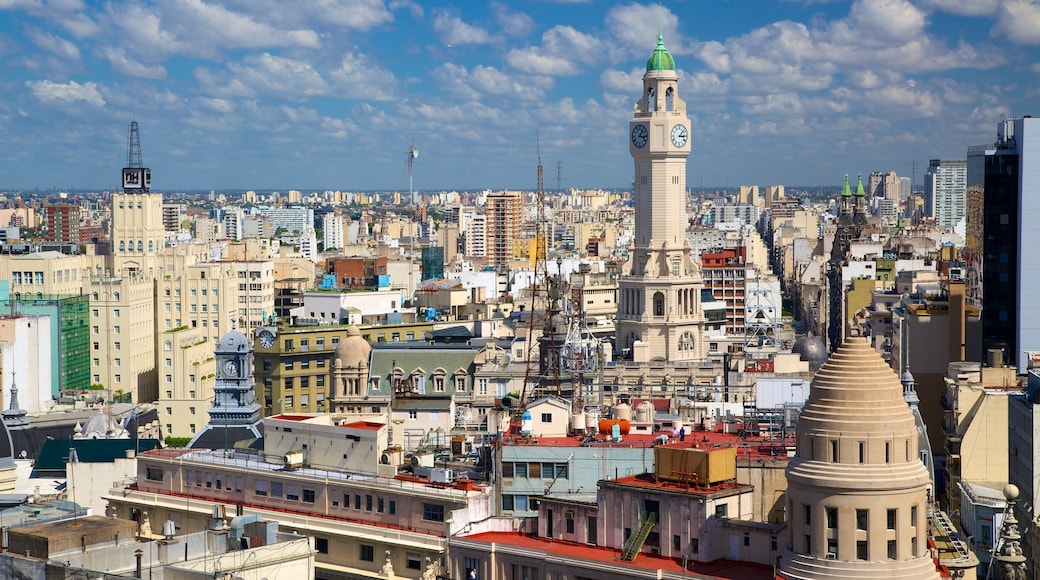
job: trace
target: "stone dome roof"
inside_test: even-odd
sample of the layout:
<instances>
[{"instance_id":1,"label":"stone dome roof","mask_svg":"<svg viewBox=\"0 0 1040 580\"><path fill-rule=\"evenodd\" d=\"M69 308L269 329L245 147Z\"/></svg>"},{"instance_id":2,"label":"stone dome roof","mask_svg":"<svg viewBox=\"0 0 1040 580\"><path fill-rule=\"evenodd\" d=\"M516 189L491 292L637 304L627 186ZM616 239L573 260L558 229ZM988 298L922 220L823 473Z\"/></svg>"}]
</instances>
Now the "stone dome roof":
<instances>
[{"instance_id":1,"label":"stone dome roof","mask_svg":"<svg viewBox=\"0 0 1040 580\"><path fill-rule=\"evenodd\" d=\"M355 368L368 367L371 350L371 345L361 335L359 328L355 325L351 325L347 330L347 337L337 345L334 355L334 361L338 361L339 366Z\"/></svg>"},{"instance_id":2,"label":"stone dome roof","mask_svg":"<svg viewBox=\"0 0 1040 580\"><path fill-rule=\"evenodd\" d=\"M646 67L646 72L667 70L674 71L675 67L674 59L663 43L663 35L659 33L657 46L648 59Z\"/></svg>"},{"instance_id":3,"label":"stone dome roof","mask_svg":"<svg viewBox=\"0 0 1040 580\"><path fill-rule=\"evenodd\" d=\"M811 370L816 370L826 362L827 358L827 352L823 340L818 336L810 334L797 339L791 349L792 353L800 355L800 360L808 362Z\"/></svg>"},{"instance_id":4,"label":"stone dome roof","mask_svg":"<svg viewBox=\"0 0 1040 580\"><path fill-rule=\"evenodd\" d=\"M243 333L235 328L224 334L218 342L216 349L217 352L244 351L252 349L252 341Z\"/></svg>"}]
</instances>

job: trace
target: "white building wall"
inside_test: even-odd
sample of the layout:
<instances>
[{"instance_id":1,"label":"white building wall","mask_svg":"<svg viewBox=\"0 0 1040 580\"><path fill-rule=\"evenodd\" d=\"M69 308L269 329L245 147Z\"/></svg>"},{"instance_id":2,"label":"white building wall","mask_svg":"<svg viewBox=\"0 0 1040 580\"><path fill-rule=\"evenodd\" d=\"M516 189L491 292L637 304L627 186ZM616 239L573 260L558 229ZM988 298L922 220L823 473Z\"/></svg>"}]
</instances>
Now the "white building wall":
<instances>
[{"instance_id":1,"label":"white building wall","mask_svg":"<svg viewBox=\"0 0 1040 580\"><path fill-rule=\"evenodd\" d=\"M3 321L14 326L14 339L12 343L2 345L3 370L2 385L2 409L9 408L12 381L18 386L18 405L31 413L45 410L53 405L52 390L52 381L57 379L52 376L52 353L50 335L50 316L21 316Z\"/></svg>"}]
</instances>

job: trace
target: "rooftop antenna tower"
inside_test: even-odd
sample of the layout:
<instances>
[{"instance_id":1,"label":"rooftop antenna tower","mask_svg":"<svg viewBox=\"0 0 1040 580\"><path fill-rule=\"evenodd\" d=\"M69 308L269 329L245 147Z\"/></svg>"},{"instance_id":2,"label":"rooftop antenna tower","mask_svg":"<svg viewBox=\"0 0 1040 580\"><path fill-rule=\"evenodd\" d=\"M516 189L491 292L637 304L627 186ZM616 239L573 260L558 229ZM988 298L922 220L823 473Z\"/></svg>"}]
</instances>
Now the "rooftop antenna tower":
<instances>
[{"instance_id":1,"label":"rooftop antenna tower","mask_svg":"<svg viewBox=\"0 0 1040 580\"><path fill-rule=\"evenodd\" d=\"M143 163L138 125L137 121L132 121L129 129L127 151L127 165L122 170L122 181L124 193L132 194L137 193L147 193L150 189L151 180L150 169L143 167Z\"/></svg>"},{"instance_id":2,"label":"rooftop antenna tower","mask_svg":"<svg viewBox=\"0 0 1040 580\"><path fill-rule=\"evenodd\" d=\"M419 157L419 149L414 146L414 132L412 138L412 142L407 151L407 162L409 182L409 197L410 203L415 204L416 202L412 181L413 177L413 161Z\"/></svg>"}]
</instances>

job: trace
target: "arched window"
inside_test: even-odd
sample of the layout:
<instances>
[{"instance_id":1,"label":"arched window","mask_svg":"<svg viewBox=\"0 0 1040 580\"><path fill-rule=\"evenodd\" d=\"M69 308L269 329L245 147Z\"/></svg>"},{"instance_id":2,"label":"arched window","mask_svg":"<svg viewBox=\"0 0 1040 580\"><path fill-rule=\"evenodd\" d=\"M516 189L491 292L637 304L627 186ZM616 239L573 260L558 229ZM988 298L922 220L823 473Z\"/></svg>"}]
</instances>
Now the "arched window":
<instances>
[{"instance_id":1,"label":"arched window","mask_svg":"<svg viewBox=\"0 0 1040 580\"><path fill-rule=\"evenodd\" d=\"M120 299L120 294L117 290L117 292L114 292L113 297L115 301L119 301Z\"/></svg>"},{"instance_id":2,"label":"arched window","mask_svg":"<svg viewBox=\"0 0 1040 580\"><path fill-rule=\"evenodd\" d=\"M669 86L666 90L665 103L665 111L672 111L674 106L674 88Z\"/></svg>"},{"instance_id":3,"label":"arched window","mask_svg":"<svg viewBox=\"0 0 1040 580\"><path fill-rule=\"evenodd\" d=\"M679 258L673 258L671 264L672 275L677 276L680 274L680 262Z\"/></svg>"},{"instance_id":4,"label":"arched window","mask_svg":"<svg viewBox=\"0 0 1040 580\"><path fill-rule=\"evenodd\" d=\"M657 106L655 90L652 86L648 89L647 98L648 110L653 111L657 111Z\"/></svg>"},{"instance_id":5,"label":"arched window","mask_svg":"<svg viewBox=\"0 0 1040 580\"><path fill-rule=\"evenodd\" d=\"M656 292L654 295L653 300L654 316L663 316L664 312L664 296L662 292Z\"/></svg>"},{"instance_id":6,"label":"arched window","mask_svg":"<svg viewBox=\"0 0 1040 580\"><path fill-rule=\"evenodd\" d=\"M137 245L137 250L138 252L142 252L143 250L143 242L140 240L138 240Z\"/></svg>"},{"instance_id":7,"label":"arched window","mask_svg":"<svg viewBox=\"0 0 1040 580\"><path fill-rule=\"evenodd\" d=\"M154 251L154 242L151 240L149 240L148 245L148 250L150 253Z\"/></svg>"},{"instance_id":8,"label":"arched window","mask_svg":"<svg viewBox=\"0 0 1040 580\"><path fill-rule=\"evenodd\" d=\"M119 246L119 251L121 252L125 251L125 241L121 240L120 239Z\"/></svg>"}]
</instances>

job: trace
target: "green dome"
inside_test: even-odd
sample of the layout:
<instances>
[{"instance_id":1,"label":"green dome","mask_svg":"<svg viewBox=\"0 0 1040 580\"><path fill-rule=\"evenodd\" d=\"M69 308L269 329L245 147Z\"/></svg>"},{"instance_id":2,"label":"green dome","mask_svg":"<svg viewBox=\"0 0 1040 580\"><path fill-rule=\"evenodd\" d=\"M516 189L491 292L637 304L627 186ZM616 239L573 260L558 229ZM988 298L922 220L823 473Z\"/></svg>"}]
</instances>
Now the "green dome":
<instances>
[{"instance_id":1,"label":"green dome","mask_svg":"<svg viewBox=\"0 0 1040 580\"><path fill-rule=\"evenodd\" d=\"M865 192L862 180L862 173L858 174L857 187L855 195L861 197L865 196Z\"/></svg>"},{"instance_id":2,"label":"green dome","mask_svg":"<svg viewBox=\"0 0 1040 580\"><path fill-rule=\"evenodd\" d=\"M663 40L663 35L659 33L657 47L650 56L647 62L646 68L647 72L653 71L670 70L675 71L675 66L674 59L664 45Z\"/></svg>"},{"instance_id":3,"label":"green dome","mask_svg":"<svg viewBox=\"0 0 1040 580\"><path fill-rule=\"evenodd\" d=\"M844 183L841 196L846 197L851 197L852 194L849 182L849 178L848 174L845 174L844 179Z\"/></svg>"}]
</instances>

